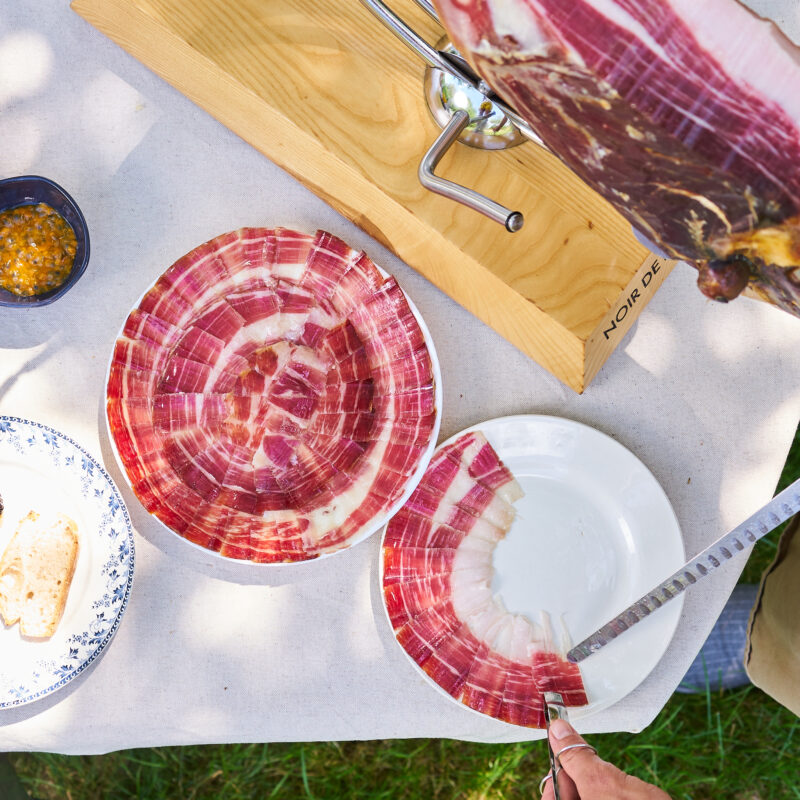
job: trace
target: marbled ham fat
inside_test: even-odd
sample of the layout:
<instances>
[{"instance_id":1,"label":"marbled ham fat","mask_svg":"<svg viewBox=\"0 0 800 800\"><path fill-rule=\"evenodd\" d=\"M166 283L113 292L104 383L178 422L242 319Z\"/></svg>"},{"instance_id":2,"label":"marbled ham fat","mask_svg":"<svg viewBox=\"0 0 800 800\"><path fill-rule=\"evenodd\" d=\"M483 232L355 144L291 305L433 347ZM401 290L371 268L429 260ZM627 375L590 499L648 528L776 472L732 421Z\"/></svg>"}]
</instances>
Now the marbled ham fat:
<instances>
[{"instance_id":1,"label":"marbled ham fat","mask_svg":"<svg viewBox=\"0 0 800 800\"><path fill-rule=\"evenodd\" d=\"M493 549L513 523L514 510L511 503L523 495L521 487L481 432L469 432L436 451L422 479L402 509L390 521L384 534L382 583L386 609L396 637L403 648L440 687L472 709L514 724L530 727L545 727L543 691L561 692L568 706L586 705L587 699L579 668L555 652L547 630L519 615L508 612L491 590Z\"/></svg>"},{"instance_id":2,"label":"marbled ham fat","mask_svg":"<svg viewBox=\"0 0 800 800\"><path fill-rule=\"evenodd\" d=\"M291 230L247 228L217 237L180 258L158 280L129 315L113 351L107 389L107 413L112 436L132 486L145 507L182 537L232 558L261 562L299 561L342 549L379 521L400 498L431 443L437 415L432 363L421 329L395 279L385 278L368 258L325 231L312 236Z\"/></svg>"},{"instance_id":3,"label":"marbled ham fat","mask_svg":"<svg viewBox=\"0 0 800 800\"><path fill-rule=\"evenodd\" d=\"M736 0L520 0L435 0L442 20L460 51L499 94L512 104L549 146L572 170L607 199L639 230L675 257L686 259L699 267L701 288L716 299L731 299L747 282L759 296L798 316L800 310L800 52L773 24L758 18Z\"/></svg>"}]
</instances>

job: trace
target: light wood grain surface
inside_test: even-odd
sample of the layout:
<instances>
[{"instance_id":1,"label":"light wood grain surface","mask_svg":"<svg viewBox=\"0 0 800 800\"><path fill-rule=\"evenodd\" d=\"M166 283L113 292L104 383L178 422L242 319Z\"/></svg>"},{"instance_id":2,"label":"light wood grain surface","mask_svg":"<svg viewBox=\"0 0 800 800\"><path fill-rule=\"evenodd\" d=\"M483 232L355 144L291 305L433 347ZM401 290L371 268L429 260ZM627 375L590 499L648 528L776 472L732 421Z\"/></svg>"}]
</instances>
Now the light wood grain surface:
<instances>
[{"instance_id":1,"label":"light wood grain surface","mask_svg":"<svg viewBox=\"0 0 800 800\"><path fill-rule=\"evenodd\" d=\"M576 391L583 391L674 264L662 261L646 286L641 279L652 270L654 256L636 241L623 218L548 152L530 142L498 154L457 145L446 155L436 172L525 213L526 225L515 235L471 210L426 191L417 180L418 163L439 132L424 103L422 89L423 63L395 38L356 0L117 0L74 0L73 9L332 205ZM392 6L433 44L444 32L409 0Z\"/></svg>"}]
</instances>

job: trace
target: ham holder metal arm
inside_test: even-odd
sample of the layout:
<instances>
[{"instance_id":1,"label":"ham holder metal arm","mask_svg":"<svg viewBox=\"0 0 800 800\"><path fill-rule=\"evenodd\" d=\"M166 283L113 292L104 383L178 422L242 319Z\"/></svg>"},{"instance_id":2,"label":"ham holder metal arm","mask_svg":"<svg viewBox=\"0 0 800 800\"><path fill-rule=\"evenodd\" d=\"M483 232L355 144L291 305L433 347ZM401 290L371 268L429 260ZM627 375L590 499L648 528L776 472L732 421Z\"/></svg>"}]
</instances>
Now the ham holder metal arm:
<instances>
[{"instance_id":1,"label":"ham holder metal arm","mask_svg":"<svg viewBox=\"0 0 800 800\"><path fill-rule=\"evenodd\" d=\"M434 171L447 150L457 141L480 149L497 150L515 146L529 140L544 147L542 141L529 125L476 74L445 36L433 47L379 0L360 0L364 5L394 34L421 58L427 66L424 81L425 100L434 118L443 130L421 160L418 172L420 182L427 189L464 205L505 226L510 233L520 230L524 222L523 213L512 210L474 190L436 175ZM437 23L441 24L433 5L425 0L415 0Z\"/></svg>"}]
</instances>

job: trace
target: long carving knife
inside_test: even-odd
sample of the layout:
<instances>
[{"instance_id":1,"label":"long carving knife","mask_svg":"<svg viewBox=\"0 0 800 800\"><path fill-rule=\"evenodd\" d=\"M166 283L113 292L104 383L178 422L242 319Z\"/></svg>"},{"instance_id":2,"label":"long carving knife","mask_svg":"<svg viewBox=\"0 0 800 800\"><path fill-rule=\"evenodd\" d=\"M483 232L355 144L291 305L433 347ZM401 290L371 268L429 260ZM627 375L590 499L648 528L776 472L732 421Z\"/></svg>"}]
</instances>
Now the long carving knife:
<instances>
[{"instance_id":1,"label":"long carving knife","mask_svg":"<svg viewBox=\"0 0 800 800\"><path fill-rule=\"evenodd\" d=\"M708 575L800 511L800 478L778 494L761 509L728 533L718 539L655 587L568 652L567 657L571 662L579 662L596 652L623 633L679 595L689 586Z\"/></svg>"}]
</instances>

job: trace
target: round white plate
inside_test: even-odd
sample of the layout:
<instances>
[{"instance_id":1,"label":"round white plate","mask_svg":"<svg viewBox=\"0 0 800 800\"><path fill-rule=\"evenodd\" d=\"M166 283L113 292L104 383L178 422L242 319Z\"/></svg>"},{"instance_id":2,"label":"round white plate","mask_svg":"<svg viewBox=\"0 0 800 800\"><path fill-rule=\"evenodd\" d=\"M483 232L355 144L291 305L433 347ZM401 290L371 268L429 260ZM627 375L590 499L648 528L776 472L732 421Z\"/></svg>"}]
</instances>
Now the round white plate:
<instances>
[{"instance_id":1,"label":"round white plate","mask_svg":"<svg viewBox=\"0 0 800 800\"><path fill-rule=\"evenodd\" d=\"M422 477L435 450L441 424L443 397L441 369L434 343L429 329L417 307L402 287L400 286L411 311L420 327L431 361L434 384L434 397L436 416L428 445L414 473L408 478L404 492L398 500L378 518L355 536L343 547L335 551L324 553L310 560L258 563L259 567L273 568L307 564L311 561L316 562L334 556L355 546L383 528L391 517L395 515L408 499ZM115 459L126 483L135 494L123 460L117 449L116 442L109 424L108 415L104 414L106 429ZM233 558L202 546L176 534L185 543L191 547L204 553L228 562L252 564L257 562ZM106 395L114 355L113 346L106 369L105 381ZM171 533L175 532L154 514L149 515L162 527ZM147 292L154 287L155 281L142 294L132 307L138 308ZM127 319L127 315L115 338L115 342L122 336ZM384 278L393 277L379 265L374 264Z\"/></svg>"},{"instance_id":2,"label":"round white plate","mask_svg":"<svg viewBox=\"0 0 800 800\"><path fill-rule=\"evenodd\" d=\"M0 628L0 708L18 706L41 698L64 686L88 667L111 641L126 607L132 584L134 557L133 533L126 508L112 480L97 461L70 438L47 426L13 417L0 416L0 488L5 508L0 521L0 555L12 539L18 523L31 509L46 517L62 511L78 524L79 551L74 575L63 616L54 635L42 640L23 637L17 624Z\"/></svg>"},{"instance_id":3,"label":"round white plate","mask_svg":"<svg viewBox=\"0 0 800 800\"><path fill-rule=\"evenodd\" d=\"M492 557L495 571L492 587L509 610L539 622L542 610L549 612L557 644L565 651L597 629L685 562L683 542L676 516L661 486L640 460L612 438L588 426L570 420L548 416L524 415L493 419L465 429L442 444L448 444L469 431L481 430L520 484L526 495L514 504L518 515L506 537L497 544ZM682 595L580 664L590 705L568 709L571 719L581 718L613 705L639 685L662 658L676 629L684 602ZM420 668L432 685L439 686Z\"/></svg>"}]
</instances>

